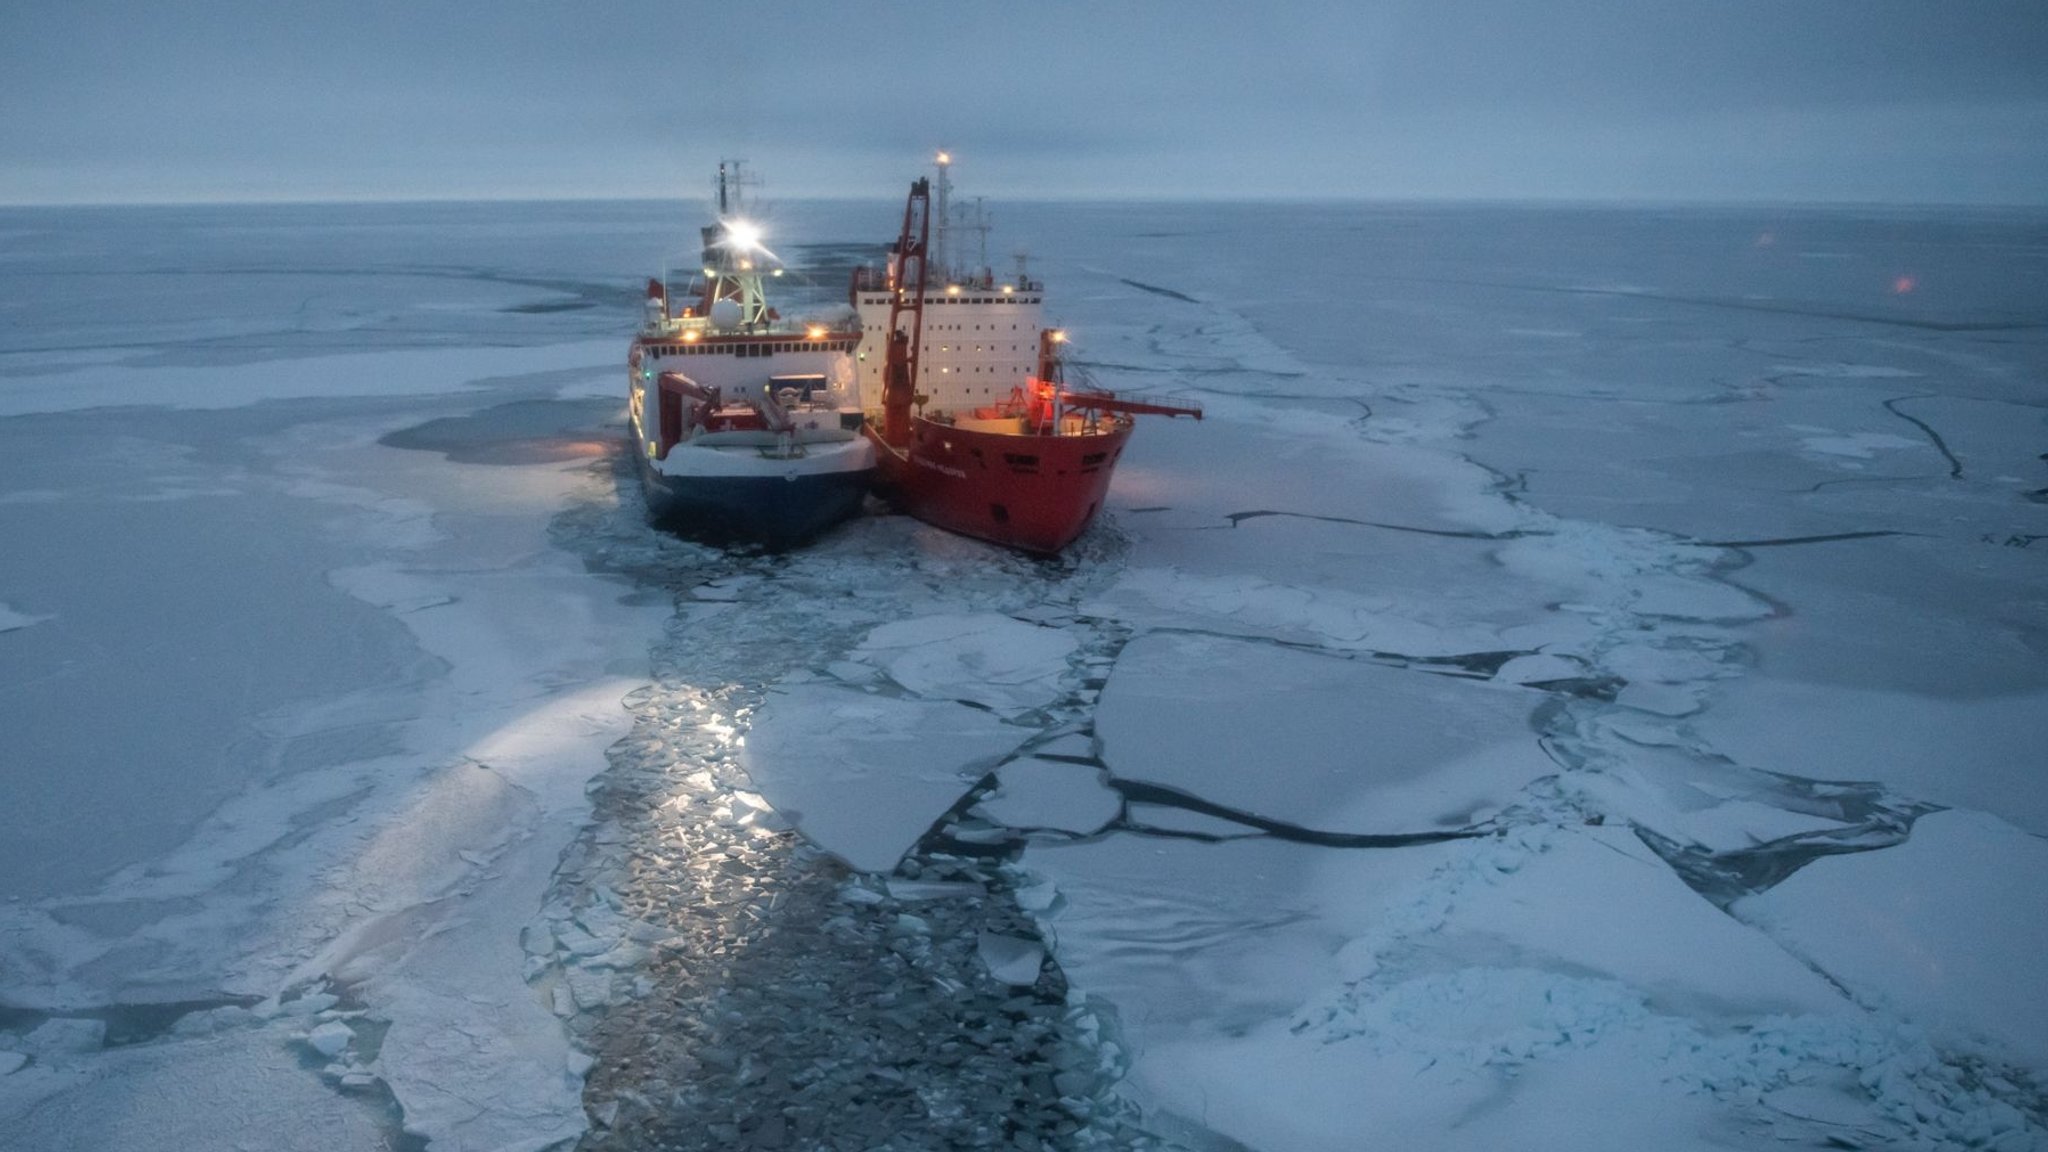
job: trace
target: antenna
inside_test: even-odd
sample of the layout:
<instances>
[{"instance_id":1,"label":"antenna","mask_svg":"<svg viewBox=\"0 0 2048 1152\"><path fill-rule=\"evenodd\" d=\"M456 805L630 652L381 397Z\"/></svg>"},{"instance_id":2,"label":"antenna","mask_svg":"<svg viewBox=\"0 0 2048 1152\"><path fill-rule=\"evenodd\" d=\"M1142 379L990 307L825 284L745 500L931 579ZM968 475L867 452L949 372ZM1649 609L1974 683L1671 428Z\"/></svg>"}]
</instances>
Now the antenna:
<instances>
[{"instance_id":1,"label":"antenna","mask_svg":"<svg viewBox=\"0 0 2048 1152\"><path fill-rule=\"evenodd\" d=\"M936 155L937 177L934 185L935 201L930 215L936 226L931 250L934 264L940 271L942 278L951 279L951 255L949 241L951 222L949 203L951 187L949 170L952 159L949 152L941 150Z\"/></svg>"},{"instance_id":2,"label":"antenna","mask_svg":"<svg viewBox=\"0 0 2048 1152\"><path fill-rule=\"evenodd\" d=\"M974 223L968 227L977 234L978 244L978 259L976 265L976 275L984 275L980 270L989 268L988 249L988 235L993 223L984 211L983 198L978 196L974 199Z\"/></svg>"},{"instance_id":3,"label":"antenna","mask_svg":"<svg viewBox=\"0 0 2048 1152\"><path fill-rule=\"evenodd\" d=\"M744 170L747 160L735 158L720 161L716 184L718 213L721 218L731 214L740 214L746 211L743 189L759 189L762 185L760 177Z\"/></svg>"}]
</instances>

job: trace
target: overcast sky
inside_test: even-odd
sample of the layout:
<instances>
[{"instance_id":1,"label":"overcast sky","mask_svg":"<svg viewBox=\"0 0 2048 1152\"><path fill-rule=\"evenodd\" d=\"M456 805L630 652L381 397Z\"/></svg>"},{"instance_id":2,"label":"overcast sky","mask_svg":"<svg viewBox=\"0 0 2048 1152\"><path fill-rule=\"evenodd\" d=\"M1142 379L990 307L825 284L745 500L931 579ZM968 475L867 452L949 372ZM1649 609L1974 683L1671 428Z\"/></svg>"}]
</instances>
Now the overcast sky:
<instances>
[{"instance_id":1,"label":"overcast sky","mask_svg":"<svg viewBox=\"0 0 2048 1152\"><path fill-rule=\"evenodd\" d=\"M644 2L637 0L362 0L344 5L276 0L0 0L0 203L249 200L697 196L719 156L745 156L767 175L774 195L894 195L937 145L957 150L979 189L1012 197L1399 197L2048 203L2048 0L1562 0L1486 3L1461 0L1050 2L1043 0Z\"/></svg>"}]
</instances>

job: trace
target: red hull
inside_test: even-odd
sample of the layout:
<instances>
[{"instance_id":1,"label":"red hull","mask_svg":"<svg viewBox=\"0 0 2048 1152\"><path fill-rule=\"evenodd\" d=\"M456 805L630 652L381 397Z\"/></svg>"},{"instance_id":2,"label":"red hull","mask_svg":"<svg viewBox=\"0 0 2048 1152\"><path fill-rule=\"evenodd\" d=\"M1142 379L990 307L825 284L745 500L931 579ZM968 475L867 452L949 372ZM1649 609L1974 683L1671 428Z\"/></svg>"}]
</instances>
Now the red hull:
<instances>
[{"instance_id":1,"label":"red hull","mask_svg":"<svg viewBox=\"0 0 2048 1152\"><path fill-rule=\"evenodd\" d=\"M907 451L889 447L872 423L865 430L877 447L877 480L885 496L910 515L944 529L1033 553L1055 554L1080 535L1099 513L1115 465L1133 428L1130 420L1101 420L1096 431L1054 436L965 429L916 417L912 419Z\"/></svg>"}]
</instances>

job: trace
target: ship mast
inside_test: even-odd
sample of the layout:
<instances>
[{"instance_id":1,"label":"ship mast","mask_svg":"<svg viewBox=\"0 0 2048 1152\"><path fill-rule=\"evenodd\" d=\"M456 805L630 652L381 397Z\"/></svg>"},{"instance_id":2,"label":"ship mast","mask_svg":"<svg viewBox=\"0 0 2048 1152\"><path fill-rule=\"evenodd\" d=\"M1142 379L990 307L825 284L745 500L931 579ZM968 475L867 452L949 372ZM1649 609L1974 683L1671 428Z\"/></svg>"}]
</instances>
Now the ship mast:
<instances>
[{"instance_id":1,"label":"ship mast","mask_svg":"<svg viewBox=\"0 0 2048 1152\"><path fill-rule=\"evenodd\" d=\"M951 189L950 173L951 153L941 150L936 157L935 207L936 233L933 243L934 261L942 280L952 281L952 254L950 250L951 211L949 206Z\"/></svg>"},{"instance_id":2,"label":"ship mast","mask_svg":"<svg viewBox=\"0 0 2048 1152\"><path fill-rule=\"evenodd\" d=\"M738 305L737 327L754 329L776 318L767 303L763 282L763 269L780 276L779 259L761 244L760 226L748 217L744 201L744 188L760 186L759 178L743 170L744 160L721 161L716 179L717 223L701 229L703 270L705 287L701 303L704 315L717 323L714 306L725 300Z\"/></svg>"}]
</instances>

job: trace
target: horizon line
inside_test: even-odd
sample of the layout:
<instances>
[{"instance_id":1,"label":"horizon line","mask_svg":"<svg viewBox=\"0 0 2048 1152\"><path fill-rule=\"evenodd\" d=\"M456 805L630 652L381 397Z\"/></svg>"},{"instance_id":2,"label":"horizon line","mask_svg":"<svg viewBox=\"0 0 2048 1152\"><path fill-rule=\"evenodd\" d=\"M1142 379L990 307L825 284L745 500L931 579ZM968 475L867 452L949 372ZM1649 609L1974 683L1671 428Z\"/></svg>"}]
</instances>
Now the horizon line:
<instances>
[{"instance_id":1,"label":"horizon line","mask_svg":"<svg viewBox=\"0 0 2048 1152\"><path fill-rule=\"evenodd\" d=\"M1595 208L1935 209L1987 211L2048 210L2048 197L2038 201L1869 199L1803 199L1759 197L1568 196L1560 195L1480 196L1433 195L1187 195L1115 194L1084 196L1023 193L1001 198L1007 202L1060 204L1368 205ZM0 199L0 210L124 209L129 208L327 207L483 204L688 204L703 198L695 196L537 195L426 195L394 196L316 196L255 199L217 198L125 199L56 201ZM774 203L892 203L898 195L849 194L773 196Z\"/></svg>"}]
</instances>

